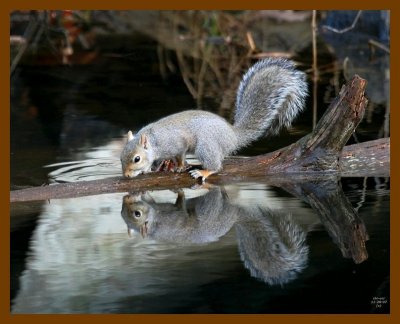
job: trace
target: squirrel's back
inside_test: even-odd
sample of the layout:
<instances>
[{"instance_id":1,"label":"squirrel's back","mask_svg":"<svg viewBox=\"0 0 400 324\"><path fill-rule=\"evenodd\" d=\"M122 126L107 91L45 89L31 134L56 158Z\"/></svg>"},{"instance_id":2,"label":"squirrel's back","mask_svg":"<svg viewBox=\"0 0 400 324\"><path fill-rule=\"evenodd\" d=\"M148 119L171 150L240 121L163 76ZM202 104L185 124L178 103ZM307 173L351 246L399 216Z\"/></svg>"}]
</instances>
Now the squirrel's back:
<instances>
[{"instance_id":1,"label":"squirrel's back","mask_svg":"<svg viewBox=\"0 0 400 324\"><path fill-rule=\"evenodd\" d=\"M221 150L224 155L232 153L236 148L238 144L232 125L228 123L225 119L213 113L199 110L187 110L185 111L173 114L148 125L141 130L138 135L145 132L152 140L152 145L158 148L158 154L163 157L173 157L179 154L176 150L184 150L190 153L201 154L202 148L208 145L217 146L219 149L215 151L215 155Z\"/></svg>"}]
</instances>

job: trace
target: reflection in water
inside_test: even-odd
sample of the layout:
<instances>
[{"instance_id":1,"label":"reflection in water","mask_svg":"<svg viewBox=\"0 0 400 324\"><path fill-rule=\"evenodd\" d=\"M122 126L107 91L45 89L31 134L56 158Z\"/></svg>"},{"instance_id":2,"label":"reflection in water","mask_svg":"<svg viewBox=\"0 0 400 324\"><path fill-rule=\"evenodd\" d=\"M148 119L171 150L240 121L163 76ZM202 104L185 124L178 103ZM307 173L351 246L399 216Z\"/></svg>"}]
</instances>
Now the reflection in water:
<instances>
[{"instance_id":1,"label":"reflection in water","mask_svg":"<svg viewBox=\"0 0 400 324\"><path fill-rule=\"evenodd\" d=\"M203 243L216 241L231 229L237 218L238 211L230 204L226 194L216 186L204 195L186 200L183 191L179 191L175 204L169 203L157 203L148 195L138 196L128 195L123 198L123 201L121 214L128 226L128 230L134 230L157 241Z\"/></svg>"},{"instance_id":2,"label":"reflection in water","mask_svg":"<svg viewBox=\"0 0 400 324\"><path fill-rule=\"evenodd\" d=\"M368 257L368 255L365 243L369 238L364 222L359 216L357 211L352 205L345 195L335 178L329 179L310 182L296 183L289 183L283 186L285 189L301 199L307 201L316 212L325 228L332 238L341 251L344 258L352 258L355 263L363 263Z\"/></svg>"},{"instance_id":3,"label":"reflection in water","mask_svg":"<svg viewBox=\"0 0 400 324\"><path fill-rule=\"evenodd\" d=\"M46 165L45 168L53 170L48 173L49 182L61 183L66 182L73 182L85 180L93 180L120 175L120 161L117 157L122 149L123 142L120 138L116 138L109 141L107 144L95 147L76 153L74 161L60 162Z\"/></svg>"},{"instance_id":4,"label":"reflection in water","mask_svg":"<svg viewBox=\"0 0 400 324\"><path fill-rule=\"evenodd\" d=\"M128 233L132 230L139 232L142 236L161 241L203 243L215 241L235 226L240 256L246 268L250 270L251 275L269 284L284 284L296 278L296 274L306 267L308 255L308 248L305 244L306 234L290 215L273 212L267 208L255 207L247 208L233 205L223 190L218 187L214 187L206 195L186 200L183 191L179 191L176 203L157 203L148 195L128 195L123 198L121 215L128 226Z\"/></svg>"},{"instance_id":5,"label":"reflection in water","mask_svg":"<svg viewBox=\"0 0 400 324\"><path fill-rule=\"evenodd\" d=\"M244 262L244 265L249 269L252 276L262 280L269 284L284 284L296 278L298 273L306 267L308 258L308 246L305 245L306 234L302 228L296 223L290 215L273 212L267 209L253 207L255 208L246 209L237 223L236 228L239 249L241 258Z\"/></svg>"},{"instance_id":6,"label":"reflection in water","mask_svg":"<svg viewBox=\"0 0 400 324\"><path fill-rule=\"evenodd\" d=\"M295 287L300 291L309 285L304 279L325 267L332 268L331 259L309 260L309 244L306 240L307 233L320 223L310 210L299 204L299 199L269 197L265 185L244 185L230 186L225 189L212 186L205 190L168 191L126 195L118 194L55 200L43 205L43 210L31 241L30 251L25 270L20 278L20 289L12 304L12 313L124 313L215 312L212 302L215 289L231 303L225 311L236 311L232 307L239 307L244 312L250 311L254 300L265 300L254 310L268 312L268 300L287 294ZM362 222L336 182L312 182L285 186L293 195L307 199L337 245L346 257L352 257L356 263L366 259L365 240L368 236ZM252 301L235 302L243 294L248 294L256 285ZM285 213L279 212L278 204L285 207ZM313 246L317 251L326 251L322 248ZM130 238L126 232L127 225ZM275 209L267 208L267 204Z\"/></svg>"},{"instance_id":7,"label":"reflection in water","mask_svg":"<svg viewBox=\"0 0 400 324\"><path fill-rule=\"evenodd\" d=\"M179 312L181 305L196 304L200 288L224 278L233 278L254 255L243 249L241 262L238 255L237 240L244 228L248 228L256 222L263 222L249 215L246 207L232 204L224 191L217 187L208 190L185 190L186 200L183 193L161 192L144 195L144 199L123 197L122 193L69 199L54 200L45 204L30 244L30 250L25 269L20 278L20 288L12 303L12 313L71 313L122 312L126 313L161 312ZM126 232L126 224L120 214L122 199L125 203L123 208L126 214L135 215L128 212L136 201L153 212L151 217L147 218L146 240L140 234L140 224L131 221L133 216L126 218L129 228L138 233L129 237ZM244 197L259 198L259 202L265 202L268 195L267 190L250 190L250 186L239 187L231 186L228 193L236 203L249 204ZM147 296L172 296L167 301L143 303ZM266 263L265 269L259 268L265 278L277 275L266 271L272 267ZM247 238L249 248L261 237L257 235ZM286 199L293 209L305 209ZM276 200L271 197L269 203L276 206ZM315 222L315 218L309 217L307 222ZM205 308L198 312L214 312ZM260 235L272 235L260 231ZM176 199L177 203L165 202ZM204 307L208 304L203 300ZM270 217L268 213L263 217Z\"/></svg>"}]
</instances>

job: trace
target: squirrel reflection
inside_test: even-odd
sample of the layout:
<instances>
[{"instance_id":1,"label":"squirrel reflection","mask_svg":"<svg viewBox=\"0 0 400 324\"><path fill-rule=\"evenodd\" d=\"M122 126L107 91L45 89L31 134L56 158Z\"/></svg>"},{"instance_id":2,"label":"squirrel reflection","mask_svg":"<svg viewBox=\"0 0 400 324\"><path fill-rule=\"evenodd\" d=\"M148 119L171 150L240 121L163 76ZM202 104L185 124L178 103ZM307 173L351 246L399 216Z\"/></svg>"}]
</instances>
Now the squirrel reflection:
<instances>
[{"instance_id":1,"label":"squirrel reflection","mask_svg":"<svg viewBox=\"0 0 400 324\"><path fill-rule=\"evenodd\" d=\"M233 226L236 230L239 252L242 261L253 277L261 280L271 285L286 283L296 278L297 274L306 267L308 258L308 248L305 242L306 234L300 226L296 224L290 215L286 215L272 211L266 208L257 207L249 208L235 205L231 203L225 191L218 187L212 187L207 194L186 200L183 191L179 190L175 204L169 203L156 203L149 194L141 195L127 195L123 197L123 201L121 214L128 227L128 234L132 231L139 233L144 237L160 241L198 243L214 242L227 233Z\"/></svg>"},{"instance_id":2,"label":"squirrel reflection","mask_svg":"<svg viewBox=\"0 0 400 324\"><path fill-rule=\"evenodd\" d=\"M226 234L232 227L236 218L234 208L229 203L226 193L218 189L214 188L206 194L202 196L186 200L183 190L178 191L178 195L175 204L169 203L156 203L151 196L147 194L142 196L128 195L124 196L121 214L123 218L128 226L128 234L132 230L136 232L140 232L143 237L148 237L154 240L185 243L202 243L216 241L220 237Z\"/></svg>"}]
</instances>

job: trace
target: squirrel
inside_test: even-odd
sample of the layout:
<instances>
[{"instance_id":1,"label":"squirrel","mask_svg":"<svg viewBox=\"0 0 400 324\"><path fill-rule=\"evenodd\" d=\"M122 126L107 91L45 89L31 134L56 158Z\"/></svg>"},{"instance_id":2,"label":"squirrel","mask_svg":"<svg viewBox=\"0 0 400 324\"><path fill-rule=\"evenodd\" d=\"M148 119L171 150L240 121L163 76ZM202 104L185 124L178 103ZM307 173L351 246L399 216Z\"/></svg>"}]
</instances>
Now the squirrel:
<instances>
[{"instance_id":1,"label":"squirrel","mask_svg":"<svg viewBox=\"0 0 400 324\"><path fill-rule=\"evenodd\" d=\"M200 178L204 181L207 177L221 170L223 159L227 156L234 153L264 135L276 135L282 126L289 127L293 119L302 111L308 91L305 73L296 69L292 61L282 58L269 58L256 62L244 75L237 90L236 105L233 126L223 118L211 112L195 110L189 110L173 114L148 125L143 128L134 136L130 130L128 134L128 140L121 154L121 160L123 176L130 178L142 173L150 172L154 161L170 159L175 159L179 171L184 170L186 153L194 153L203 166L204 170L194 169L189 172L194 179Z\"/></svg>"}]
</instances>

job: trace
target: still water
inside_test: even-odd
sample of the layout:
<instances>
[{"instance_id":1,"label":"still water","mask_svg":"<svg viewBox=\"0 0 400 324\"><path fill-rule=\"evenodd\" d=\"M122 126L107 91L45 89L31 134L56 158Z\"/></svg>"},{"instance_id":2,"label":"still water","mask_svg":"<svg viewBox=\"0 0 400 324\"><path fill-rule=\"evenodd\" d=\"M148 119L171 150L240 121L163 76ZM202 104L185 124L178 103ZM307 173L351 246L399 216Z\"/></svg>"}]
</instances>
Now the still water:
<instances>
[{"instance_id":1,"label":"still water","mask_svg":"<svg viewBox=\"0 0 400 324\"><path fill-rule=\"evenodd\" d=\"M16 313L371 313L388 313L390 304L389 283L390 181L386 178L343 178L274 188L263 180L217 187L145 192L140 194L120 193L65 199L11 204L11 312ZM11 129L11 189L18 189L26 186L97 179L120 175L119 155L124 141L123 134L165 114L193 107L193 102L183 89L167 87L157 80L129 73L119 65L104 64L101 68L65 68L53 69L21 68L12 86ZM308 132L300 124L289 134L270 145L281 146ZM267 150L265 143L259 143L253 150Z\"/></svg>"}]
</instances>

